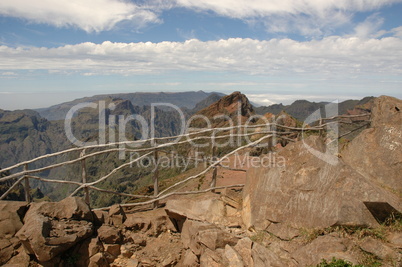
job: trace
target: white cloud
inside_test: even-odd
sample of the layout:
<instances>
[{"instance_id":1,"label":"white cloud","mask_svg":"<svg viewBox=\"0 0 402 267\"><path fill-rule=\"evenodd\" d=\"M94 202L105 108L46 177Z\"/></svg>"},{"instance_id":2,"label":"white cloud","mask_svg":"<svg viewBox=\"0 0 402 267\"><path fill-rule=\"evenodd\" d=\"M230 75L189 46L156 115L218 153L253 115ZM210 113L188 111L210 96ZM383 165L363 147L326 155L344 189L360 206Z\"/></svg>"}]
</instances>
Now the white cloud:
<instances>
[{"instance_id":1,"label":"white cloud","mask_svg":"<svg viewBox=\"0 0 402 267\"><path fill-rule=\"evenodd\" d=\"M392 32L394 36L397 37L402 38L402 26L395 28L391 30L391 34Z\"/></svg>"},{"instance_id":2,"label":"white cloud","mask_svg":"<svg viewBox=\"0 0 402 267\"><path fill-rule=\"evenodd\" d=\"M88 32L97 31L110 30L118 23L122 21L132 21L135 27L141 27L149 23L159 22L157 15L146 7L139 6L131 2L119 0L50 0L39 0L35 1L27 0L0 0L0 15L21 18L36 23L44 23L60 27L78 27Z\"/></svg>"},{"instance_id":3,"label":"white cloud","mask_svg":"<svg viewBox=\"0 0 402 267\"><path fill-rule=\"evenodd\" d=\"M18 73L7 71L6 72L2 72L1 75L4 76L16 76L17 74Z\"/></svg>"},{"instance_id":4,"label":"white cloud","mask_svg":"<svg viewBox=\"0 0 402 267\"><path fill-rule=\"evenodd\" d=\"M335 12L352 12L373 10L383 6L395 3L402 2L401 0L239 0L235 1L229 0L205 0L201 1L197 0L175 0L179 6L200 10L209 10L221 15L237 18L260 17L275 14L287 14L296 15L301 14L318 16L323 18L329 14Z\"/></svg>"},{"instance_id":5,"label":"white cloud","mask_svg":"<svg viewBox=\"0 0 402 267\"><path fill-rule=\"evenodd\" d=\"M384 19L377 14L370 15L372 16L367 17L365 21L359 24L355 27L355 31L354 35L356 36L365 38L366 37L377 37L382 35L386 32L384 31L379 31L381 26L384 22Z\"/></svg>"},{"instance_id":6,"label":"white cloud","mask_svg":"<svg viewBox=\"0 0 402 267\"><path fill-rule=\"evenodd\" d=\"M303 94L275 94L267 93L265 94L247 94L247 97L252 101L263 106L267 106L281 103L285 105L291 104L295 101L300 99L307 100L313 102L325 102L338 101L340 102L351 99L360 99L365 96L351 95L343 95L337 94L327 95L323 94L317 95L307 94L309 93Z\"/></svg>"},{"instance_id":7,"label":"white cloud","mask_svg":"<svg viewBox=\"0 0 402 267\"><path fill-rule=\"evenodd\" d=\"M199 11L211 11L221 16L245 20L251 23L262 22L266 27L269 32L282 33L295 32L309 36L320 36L331 33L336 28L346 24L351 23L351 19L356 12L369 11L376 10L384 6L402 2L402 0L235 0L205 0L201 1L197 0L176 0L178 6L184 7Z\"/></svg>"},{"instance_id":8,"label":"white cloud","mask_svg":"<svg viewBox=\"0 0 402 267\"><path fill-rule=\"evenodd\" d=\"M138 29L150 23L160 23L159 15L163 12L175 7L179 7L202 12L213 12L220 16L244 20L249 23L262 23L268 31L278 33L296 32L308 36L323 36L331 34L338 27L351 23L351 19L356 12L377 10L384 6L402 2L402 0L234 0L150 0L146 1L112 0L15 0L0 0L0 15L24 19L31 23L44 23L59 27L74 27L82 29L88 32L98 32L113 29L119 22L128 21L132 22L131 26ZM191 31L185 35L194 35Z\"/></svg>"},{"instance_id":9,"label":"white cloud","mask_svg":"<svg viewBox=\"0 0 402 267\"><path fill-rule=\"evenodd\" d=\"M288 39L275 39L264 41L237 38L224 40L203 42L198 40L190 40L185 42L137 43L113 43L108 41L98 44L88 42L74 45L68 45L55 48L13 48L5 46L0 46L0 70L6 71L25 70L33 70L68 71L75 71L94 74L113 74L128 75L158 73L171 71L241 72L241 73L273 76L280 75L313 75L317 78L324 79L333 79L339 77L359 77L359 75L402 75L402 40L394 37L378 39L372 39L352 37L345 38L339 37L328 37L321 40L316 40L305 42L300 42Z\"/></svg>"}]
</instances>

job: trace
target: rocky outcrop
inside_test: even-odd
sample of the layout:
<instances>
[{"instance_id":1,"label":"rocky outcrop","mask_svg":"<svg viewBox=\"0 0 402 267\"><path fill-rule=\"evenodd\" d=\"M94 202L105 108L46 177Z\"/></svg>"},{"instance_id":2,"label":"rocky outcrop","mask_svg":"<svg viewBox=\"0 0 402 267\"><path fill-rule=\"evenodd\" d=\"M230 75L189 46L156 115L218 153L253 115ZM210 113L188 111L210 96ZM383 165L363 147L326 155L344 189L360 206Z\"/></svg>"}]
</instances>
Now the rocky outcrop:
<instances>
[{"instance_id":1,"label":"rocky outcrop","mask_svg":"<svg viewBox=\"0 0 402 267\"><path fill-rule=\"evenodd\" d=\"M209 119L213 119L214 126L216 127L226 125L229 117L236 124L239 122L244 123L255 113L253 108L249 101L245 95L239 92L235 92L231 94L223 97L219 100L211 105L197 112L197 115L202 115L208 117ZM193 120L195 126L199 127L197 120ZM204 119L200 121L205 122Z\"/></svg>"},{"instance_id":2,"label":"rocky outcrop","mask_svg":"<svg viewBox=\"0 0 402 267\"><path fill-rule=\"evenodd\" d=\"M15 235L23 226L22 219L24 216L27 209L27 202L5 201L1 201L0 204L0 265L4 264L12 257L19 254L17 250L20 246L19 240Z\"/></svg>"},{"instance_id":3,"label":"rocky outcrop","mask_svg":"<svg viewBox=\"0 0 402 267\"><path fill-rule=\"evenodd\" d=\"M44 202L38 203L32 203L24 219L24 226L20 229L16 235L18 237L29 254L35 255L38 260L44 262L51 260L61 253L65 251L80 241L85 239L93 234L92 214L88 206L79 198L71 198L71 197L55 203Z\"/></svg>"},{"instance_id":4,"label":"rocky outcrop","mask_svg":"<svg viewBox=\"0 0 402 267\"><path fill-rule=\"evenodd\" d=\"M395 190L402 193L402 178L401 174L402 168L402 100L386 96L381 96L374 101L374 105L372 113L372 128L365 130L348 144L342 153L342 157L346 164L350 165L366 178L371 180L391 190Z\"/></svg>"},{"instance_id":5,"label":"rocky outcrop","mask_svg":"<svg viewBox=\"0 0 402 267\"><path fill-rule=\"evenodd\" d=\"M241 205L234 199L236 198L233 193L227 193L220 195L209 193L206 194L185 196L179 198L168 200L165 208L166 212L176 225L178 230L181 230L181 226L186 218L190 219L228 226L234 226L239 225L239 221L237 209Z\"/></svg>"},{"instance_id":6,"label":"rocky outcrop","mask_svg":"<svg viewBox=\"0 0 402 267\"><path fill-rule=\"evenodd\" d=\"M287 223L296 227L327 227L335 225L359 225L374 226L378 223L364 203L386 202L397 210L401 210L401 203L400 199L383 188L372 182L341 161L335 166L329 164L310 153L306 148L304 144L322 152L325 147L319 136L312 136L305 140L291 144L278 152L276 156L283 156L286 160L286 168L277 168L261 167L251 168L248 173L246 185L244 189L243 212L244 223L248 226L263 230L273 222Z\"/></svg>"}]
</instances>

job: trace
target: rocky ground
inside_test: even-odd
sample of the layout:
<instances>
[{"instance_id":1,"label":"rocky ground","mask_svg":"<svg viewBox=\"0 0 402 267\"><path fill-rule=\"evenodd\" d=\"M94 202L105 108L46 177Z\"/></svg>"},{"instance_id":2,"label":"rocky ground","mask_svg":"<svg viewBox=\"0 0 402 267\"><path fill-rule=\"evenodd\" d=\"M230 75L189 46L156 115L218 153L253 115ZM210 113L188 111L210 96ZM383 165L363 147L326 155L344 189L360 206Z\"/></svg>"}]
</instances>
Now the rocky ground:
<instances>
[{"instance_id":1,"label":"rocky ground","mask_svg":"<svg viewBox=\"0 0 402 267\"><path fill-rule=\"evenodd\" d=\"M237 190L226 190L216 194L210 193L205 195L177 197L166 202L166 207L128 214L118 205L114 206L108 211L91 211L80 198L69 198L57 203L33 203L25 214L27 207L24 203L18 202L1 203L1 262L5 266L237 266L310 266L318 264L323 258L331 261L332 257L370 266L380 262L384 266L401 266L402 236L401 222L375 228L331 227L324 229L295 228L284 223L271 223L265 230L245 229L241 217L241 193Z\"/></svg>"},{"instance_id":2,"label":"rocky ground","mask_svg":"<svg viewBox=\"0 0 402 267\"><path fill-rule=\"evenodd\" d=\"M81 198L67 198L59 202L32 203L0 201L0 265L9 266L219 266L317 266L323 259L330 260L334 258L366 266L402 266L402 203L401 198L402 172L402 100L380 96L375 102L371 119L373 124L335 154L326 153L327 140L319 136L310 136L277 150L275 156L287 159L284 166L258 166L236 173L232 170L219 171L217 185L245 183L245 188L236 188L201 194L174 196L161 203L157 209L123 209L119 204L104 210L92 210ZM181 189L197 189L197 184L191 184ZM201 188L208 185L210 176L206 176Z\"/></svg>"}]
</instances>

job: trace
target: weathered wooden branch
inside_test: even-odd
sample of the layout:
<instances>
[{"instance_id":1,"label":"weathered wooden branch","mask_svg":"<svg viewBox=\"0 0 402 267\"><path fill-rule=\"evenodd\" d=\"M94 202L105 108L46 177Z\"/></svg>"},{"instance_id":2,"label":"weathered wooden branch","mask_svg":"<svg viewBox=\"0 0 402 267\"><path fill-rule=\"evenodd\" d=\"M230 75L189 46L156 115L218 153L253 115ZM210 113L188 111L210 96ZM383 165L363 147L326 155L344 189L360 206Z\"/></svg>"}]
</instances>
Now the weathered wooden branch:
<instances>
[{"instance_id":1,"label":"weathered wooden branch","mask_svg":"<svg viewBox=\"0 0 402 267\"><path fill-rule=\"evenodd\" d=\"M31 202L30 188L29 181L29 177L25 175L23 176L24 178L24 189L25 197L25 201L29 203ZM28 169L28 164L25 164L24 167L24 168L25 173Z\"/></svg>"},{"instance_id":2,"label":"weathered wooden branch","mask_svg":"<svg viewBox=\"0 0 402 267\"><path fill-rule=\"evenodd\" d=\"M182 195L199 194L208 192L214 190L224 189L227 188L244 187L244 184L237 184L235 185L222 186L210 188L204 190L196 191L174 192L161 196L155 199L143 202L136 203L132 203L120 204L120 206L125 207L130 207L143 205L152 204L157 201L159 201L175 195ZM102 208L97 208L93 210L107 210L111 208L109 207L104 207Z\"/></svg>"},{"instance_id":3,"label":"weathered wooden branch","mask_svg":"<svg viewBox=\"0 0 402 267\"><path fill-rule=\"evenodd\" d=\"M239 147L216 161L208 167L203 171L195 175L189 177L183 180L178 182L159 193L158 197L160 196L169 190L190 180L196 179L197 178L205 174L211 169L222 162L225 159L237 152L248 147L255 145L268 138L272 137L272 135L268 135L261 138L256 141L250 143L246 145Z\"/></svg>"},{"instance_id":4,"label":"weathered wooden branch","mask_svg":"<svg viewBox=\"0 0 402 267\"><path fill-rule=\"evenodd\" d=\"M127 197L138 198L154 198L154 196L141 195L137 195L125 193L121 193L113 191L100 188L93 186L86 186L89 188L98 191L106 193L109 193L118 195Z\"/></svg>"},{"instance_id":5,"label":"weathered wooden branch","mask_svg":"<svg viewBox=\"0 0 402 267\"><path fill-rule=\"evenodd\" d=\"M83 159L81 160L82 182L84 184L88 183L87 182L86 164L85 159ZM89 206L90 204L89 190L88 187L86 187L84 188L85 194L85 201ZM81 153L80 158L81 156L81 158L85 156L85 148Z\"/></svg>"},{"instance_id":6,"label":"weathered wooden branch","mask_svg":"<svg viewBox=\"0 0 402 267\"><path fill-rule=\"evenodd\" d=\"M0 200L4 200L7 195L16 187L26 178L24 177L22 177L16 181L4 194L0 197Z\"/></svg>"},{"instance_id":7,"label":"weathered wooden branch","mask_svg":"<svg viewBox=\"0 0 402 267\"><path fill-rule=\"evenodd\" d=\"M93 182L85 184L83 184L77 188L74 192L70 194L70 196L74 196L79 190L87 186L92 186L101 182L105 180L115 173L123 168L132 164L138 161L151 154L153 153L151 152L146 154L145 154L138 158L127 163L123 164L118 167L114 169L108 174Z\"/></svg>"}]
</instances>

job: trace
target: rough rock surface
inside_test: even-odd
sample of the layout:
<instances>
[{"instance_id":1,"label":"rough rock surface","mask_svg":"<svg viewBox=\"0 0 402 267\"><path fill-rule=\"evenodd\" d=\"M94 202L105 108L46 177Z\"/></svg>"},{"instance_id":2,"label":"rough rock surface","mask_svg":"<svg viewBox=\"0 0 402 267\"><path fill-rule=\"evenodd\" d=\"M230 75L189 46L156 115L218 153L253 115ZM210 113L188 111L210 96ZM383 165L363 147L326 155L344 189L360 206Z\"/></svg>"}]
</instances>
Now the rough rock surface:
<instances>
[{"instance_id":1,"label":"rough rock surface","mask_svg":"<svg viewBox=\"0 0 402 267\"><path fill-rule=\"evenodd\" d=\"M342 153L342 157L346 163L350 165L367 178L383 185L390 189L402 192L402 177L401 173L402 169L402 100L386 96L382 96L375 99L372 116L372 128L365 130L348 144Z\"/></svg>"},{"instance_id":2,"label":"rough rock surface","mask_svg":"<svg viewBox=\"0 0 402 267\"><path fill-rule=\"evenodd\" d=\"M335 225L367 225L374 226L378 223L366 206L363 202L383 202L388 203L397 210L401 210L401 202L399 198L383 188L362 176L340 160L336 166L332 165L316 157L306 149L305 144L318 151L323 151L324 145L319 136L310 136L305 140L290 144L278 152L276 156L282 156L286 159L286 168L271 168L262 166L250 169L247 174L247 181L243 193L243 220L247 227L252 227L263 230L272 222L279 222L286 223L296 227L327 227Z\"/></svg>"},{"instance_id":3,"label":"rough rock surface","mask_svg":"<svg viewBox=\"0 0 402 267\"><path fill-rule=\"evenodd\" d=\"M59 202L53 203L46 202L36 203L32 203L25 217L23 226L16 235L25 247L29 254L34 254L39 261L49 261L59 254L65 251L80 241L88 237L93 233L92 214L88 206L79 198L67 198Z\"/></svg>"},{"instance_id":4,"label":"rough rock surface","mask_svg":"<svg viewBox=\"0 0 402 267\"><path fill-rule=\"evenodd\" d=\"M320 236L305 246L303 246L296 250L292 255L292 256L297 262L299 266L313 266L319 263L323 259L330 260L334 257L338 259L343 259L353 263L357 265L357 259L352 255L355 255L351 251L350 241L347 239L329 235L325 236Z\"/></svg>"},{"instance_id":5,"label":"rough rock surface","mask_svg":"<svg viewBox=\"0 0 402 267\"><path fill-rule=\"evenodd\" d=\"M19 240L14 235L23 227L22 220L24 216L27 209L27 202L7 201L0 201L0 265L5 263L16 253L14 253L19 246Z\"/></svg>"},{"instance_id":6,"label":"rough rock surface","mask_svg":"<svg viewBox=\"0 0 402 267\"><path fill-rule=\"evenodd\" d=\"M220 196L212 193L205 193L207 194L185 196L167 201L165 209L170 218L171 217L180 231L182 224L186 218L229 226L230 225L239 225L239 219L237 214L238 210L234 206L240 206L240 204L235 202L235 200L227 195Z\"/></svg>"}]
</instances>

